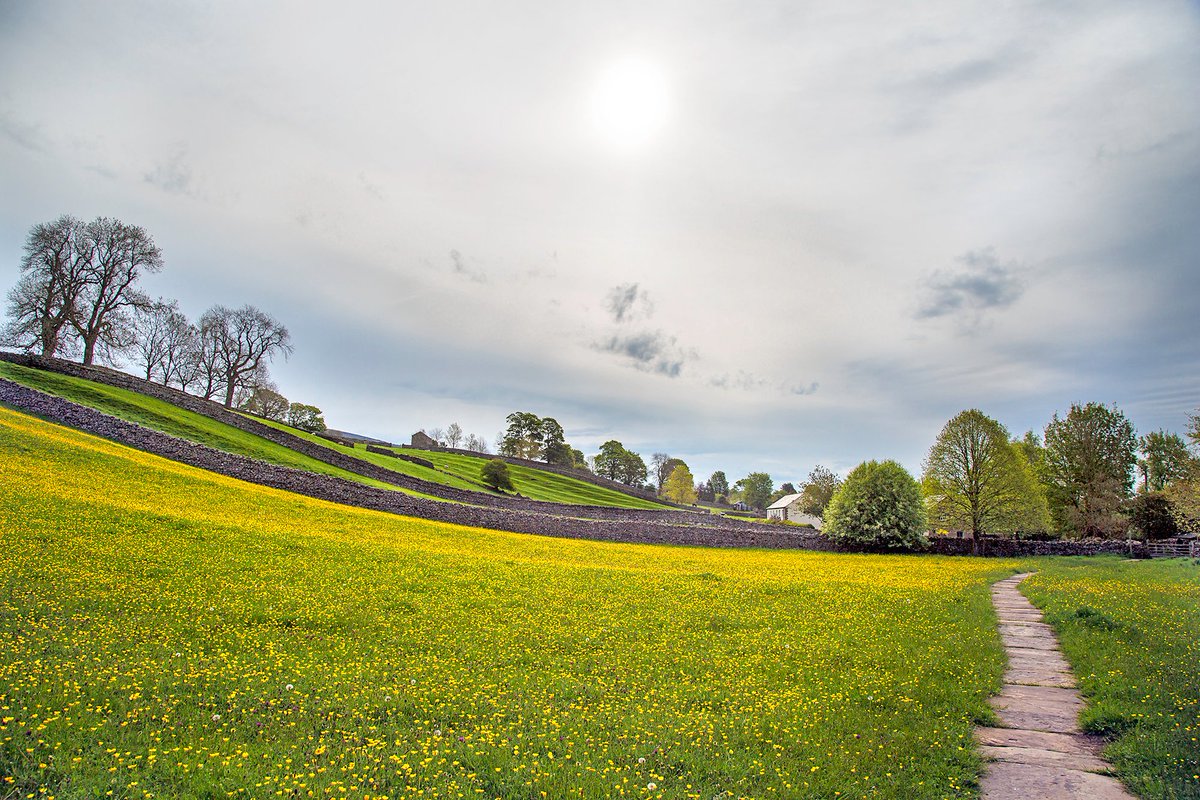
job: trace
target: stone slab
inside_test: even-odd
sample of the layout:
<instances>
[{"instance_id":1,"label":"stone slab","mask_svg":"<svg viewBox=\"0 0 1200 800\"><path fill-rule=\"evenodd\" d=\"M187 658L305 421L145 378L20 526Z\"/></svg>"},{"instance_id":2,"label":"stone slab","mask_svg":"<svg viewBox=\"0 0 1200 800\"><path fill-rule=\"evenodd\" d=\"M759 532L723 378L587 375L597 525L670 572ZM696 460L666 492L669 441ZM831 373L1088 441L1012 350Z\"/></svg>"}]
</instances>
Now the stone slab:
<instances>
[{"instance_id":1,"label":"stone slab","mask_svg":"<svg viewBox=\"0 0 1200 800\"><path fill-rule=\"evenodd\" d=\"M1077 683L1072 673L1049 669L1040 668L1030 669L1018 669L1010 667L1005 673L1004 678L1006 683L1023 685L1044 686L1067 688L1075 688Z\"/></svg>"},{"instance_id":2,"label":"stone slab","mask_svg":"<svg viewBox=\"0 0 1200 800\"><path fill-rule=\"evenodd\" d=\"M1004 728L981 727L976 729L976 739L981 745L1039 748L1045 750L1053 750L1061 753L1094 756L1099 754L1099 743L1092 738L1082 734L1067 734Z\"/></svg>"},{"instance_id":3,"label":"stone slab","mask_svg":"<svg viewBox=\"0 0 1200 800\"><path fill-rule=\"evenodd\" d=\"M1049 638L1018 637L1001 634L1002 641L1006 647L1029 650L1035 650L1053 652L1059 652L1059 648L1055 639Z\"/></svg>"},{"instance_id":4,"label":"stone slab","mask_svg":"<svg viewBox=\"0 0 1200 800\"><path fill-rule=\"evenodd\" d=\"M989 698L989 702L996 711L997 716L1005 727L1061 733L1074 733L1079 731L1078 716L1083 705L1077 693L1072 689L1056 687L1015 685L1009 684L999 695Z\"/></svg>"},{"instance_id":5,"label":"stone slab","mask_svg":"<svg viewBox=\"0 0 1200 800\"><path fill-rule=\"evenodd\" d=\"M1097 756L1074 753L1063 753L1058 751L1029 747L981 745L979 749L983 756L992 761L1033 765L1098 773L1107 773L1112 770L1105 761Z\"/></svg>"},{"instance_id":6,"label":"stone slab","mask_svg":"<svg viewBox=\"0 0 1200 800\"><path fill-rule=\"evenodd\" d=\"M986 774L981 782L981 797L985 800L1010 800L1014 798L1037 798L1041 800L1134 800L1119 782L1113 778L1084 771L1005 762L995 762L988 765Z\"/></svg>"}]
</instances>

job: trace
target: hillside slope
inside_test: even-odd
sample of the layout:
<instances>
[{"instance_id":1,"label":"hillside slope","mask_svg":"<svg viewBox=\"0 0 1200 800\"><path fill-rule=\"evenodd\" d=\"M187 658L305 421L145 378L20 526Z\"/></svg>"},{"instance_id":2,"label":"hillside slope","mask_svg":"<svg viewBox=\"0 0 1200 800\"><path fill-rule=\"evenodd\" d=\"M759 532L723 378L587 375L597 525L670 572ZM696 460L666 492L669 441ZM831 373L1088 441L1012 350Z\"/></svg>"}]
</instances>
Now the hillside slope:
<instances>
[{"instance_id":1,"label":"hillside slope","mask_svg":"<svg viewBox=\"0 0 1200 800\"><path fill-rule=\"evenodd\" d=\"M367 452L363 446L349 448L281 424L244 417L202 399L107 369L91 369L67 362L0 354L0 377L77 402L156 430L231 452L274 463L342 477L371 485L398 485L411 493L476 504L505 504L478 484L478 468L474 474L461 461L456 469L434 469L398 459ZM512 467L516 489L523 497L542 502L640 509L664 509L668 506L570 477L524 467ZM20 361L49 368L35 368L15 362ZM438 491L441 485L455 492ZM481 467L483 459L473 459Z\"/></svg>"},{"instance_id":2,"label":"hillside slope","mask_svg":"<svg viewBox=\"0 0 1200 800\"><path fill-rule=\"evenodd\" d=\"M987 582L1013 570L1001 561L666 548L566 541L476 530L347 508L221 477L0 408L0 771L16 796L220 796L250 787L251 794L295 796L564 797L863 796L933 798L964 795L979 770L970 735L1004 664L987 598Z\"/></svg>"}]
</instances>

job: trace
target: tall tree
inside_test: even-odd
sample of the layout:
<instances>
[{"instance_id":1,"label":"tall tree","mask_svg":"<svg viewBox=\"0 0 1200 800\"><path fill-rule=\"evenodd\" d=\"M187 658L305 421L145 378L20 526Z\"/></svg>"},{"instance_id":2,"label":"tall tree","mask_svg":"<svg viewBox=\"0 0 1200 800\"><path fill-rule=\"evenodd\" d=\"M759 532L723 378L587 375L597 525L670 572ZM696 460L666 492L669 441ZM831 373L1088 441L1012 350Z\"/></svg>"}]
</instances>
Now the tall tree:
<instances>
[{"instance_id":1,"label":"tall tree","mask_svg":"<svg viewBox=\"0 0 1200 800\"><path fill-rule=\"evenodd\" d=\"M803 511L819 518L823 518L826 509L833 495L840 486L841 482L837 475L827 468L818 464L809 474L807 481L801 486L801 506Z\"/></svg>"},{"instance_id":2,"label":"tall tree","mask_svg":"<svg viewBox=\"0 0 1200 800\"><path fill-rule=\"evenodd\" d=\"M594 470L596 474L611 480L619 480L623 470L622 463L624 458L628 452L618 440L608 440L600 446L600 452L593 458Z\"/></svg>"},{"instance_id":3,"label":"tall tree","mask_svg":"<svg viewBox=\"0 0 1200 800\"><path fill-rule=\"evenodd\" d=\"M1142 477L1142 490L1146 492L1159 492L1175 481L1187 478L1193 469L1193 459L1183 438L1177 434L1162 430L1144 435L1140 438L1138 444L1143 457L1137 461L1137 468Z\"/></svg>"},{"instance_id":4,"label":"tall tree","mask_svg":"<svg viewBox=\"0 0 1200 800\"><path fill-rule=\"evenodd\" d=\"M289 332L284 325L262 310L248 304L235 310L217 304L205 312L200 321L202 339L207 339L212 345L212 370L209 381L209 397L215 388L214 382L218 382L224 392L224 406L232 407L235 393L264 365L281 352L285 357L293 351Z\"/></svg>"},{"instance_id":5,"label":"tall tree","mask_svg":"<svg viewBox=\"0 0 1200 800\"><path fill-rule=\"evenodd\" d=\"M534 460L538 458L541 453L543 441L542 419L531 412L512 412L506 418L508 426L498 445L499 453L506 456Z\"/></svg>"},{"instance_id":6,"label":"tall tree","mask_svg":"<svg viewBox=\"0 0 1200 800\"><path fill-rule=\"evenodd\" d=\"M1125 522L1119 512L1122 501L1131 495L1137 443L1132 424L1116 407L1110 408L1094 402L1083 406L1072 405L1068 415L1061 419L1055 414L1045 431L1045 477L1051 512L1060 529L1084 536L1115 536L1125 532Z\"/></svg>"},{"instance_id":7,"label":"tall tree","mask_svg":"<svg viewBox=\"0 0 1200 800\"><path fill-rule=\"evenodd\" d=\"M446 438L447 446L451 448L457 449L462 442L464 434L460 425L456 422L452 422L448 427L445 434Z\"/></svg>"},{"instance_id":8,"label":"tall tree","mask_svg":"<svg viewBox=\"0 0 1200 800\"><path fill-rule=\"evenodd\" d=\"M286 422L291 405L287 398L278 392L277 388L266 386L257 386L244 401L238 405L239 410L279 422Z\"/></svg>"},{"instance_id":9,"label":"tall tree","mask_svg":"<svg viewBox=\"0 0 1200 800\"><path fill-rule=\"evenodd\" d=\"M169 379L174 363L178 360L190 337L190 326L185 315L180 311L177 300L167 301L160 297L155 301L135 308L133 318L133 339L132 348L135 361L146 380L154 380L156 375L164 385Z\"/></svg>"},{"instance_id":10,"label":"tall tree","mask_svg":"<svg viewBox=\"0 0 1200 800\"><path fill-rule=\"evenodd\" d=\"M661 495L670 501L685 505L695 503L698 496L694 486L694 477L685 464L679 464L673 470L668 478L664 483Z\"/></svg>"},{"instance_id":11,"label":"tall tree","mask_svg":"<svg viewBox=\"0 0 1200 800\"><path fill-rule=\"evenodd\" d=\"M662 452L657 452L652 454L650 464L650 473L653 478L656 485L656 490L661 494L662 488L671 471L667 469L667 463L671 458L669 454Z\"/></svg>"},{"instance_id":12,"label":"tall tree","mask_svg":"<svg viewBox=\"0 0 1200 800\"><path fill-rule=\"evenodd\" d=\"M708 482L715 498L728 496L730 487L726 475L723 471L718 470L711 475Z\"/></svg>"},{"instance_id":13,"label":"tall tree","mask_svg":"<svg viewBox=\"0 0 1200 800\"><path fill-rule=\"evenodd\" d=\"M78 311L79 299L84 284L85 268L91 261L91 251L84 224L73 217L65 215L53 221L33 226L26 239L18 283L9 293L7 313L10 319L3 330L3 343L49 357L57 356L71 349L71 323Z\"/></svg>"},{"instance_id":14,"label":"tall tree","mask_svg":"<svg viewBox=\"0 0 1200 800\"><path fill-rule=\"evenodd\" d=\"M753 472L735 483L734 489L740 492L745 503L755 509L764 509L768 505L773 492L773 482L769 474L760 472Z\"/></svg>"},{"instance_id":15,"label":"tall tree","mask_svg":"<svg viewBox=\"0 0 1200 800\"><path fill-rule=\"evenodd\" d=\"M307 432L316 433L326 430L326 425L321 410L316 406L294 402L289 405L287 423L294 427Z\"/></svg>"},{"instance_id":16,"label":"tall tree","mask_svg":"<svg viewBox=\"0 0 1200 800\"><path fill-rule=\"evenodd\" d=\"M117 351L129 346L131 337L130 310L151 302L135 285L143 273L158 273L163 267L162 252L143 228L108 218L99 218L86 225L84 232L90 257L81 270L82 286L75 311L70 320L83 345L82 364L93 364L98 346Z\"/></svg>"},{"instance_id":17,"label":"tall tree","mask_svg":"<svg viewBox=\"0 0 1200 800\"><path fill-rule=\"evenodd\" d=\"M565 441L565 433L562 427L554 418L546 417L541 420L540 432L541 438L541 449L539 454L545 463L569 467L573 466L574 461L571 448Z\"/></svg>"},{"instance_id":18,"label":"tall tree","mask_svg":"<svg viewBox=\"0 0 1200 800\"><path fill-rule=\"evenodd\" d=\"M1016 532L1037 512L1036 505L1044 503L1020 450L1011 443L1009 434L1003 425L975 408L961 413L946 423L927 455L922 483L930 511L931 523L941 528L970 530L974 536L1001 531Z\"/></svg>"},{"instance_id":19,"label":"tall tree","mask_svg":"<svg viewBox=\"0 0 1200 800\"><path fill-rule=\"evenodd\" d=\"M626 449L621 458L621 466L618 478L621 482L634 487L641 487L646 483L648 476L648 470L644 460L639 454Z\"/></svg>"}]
</instances>

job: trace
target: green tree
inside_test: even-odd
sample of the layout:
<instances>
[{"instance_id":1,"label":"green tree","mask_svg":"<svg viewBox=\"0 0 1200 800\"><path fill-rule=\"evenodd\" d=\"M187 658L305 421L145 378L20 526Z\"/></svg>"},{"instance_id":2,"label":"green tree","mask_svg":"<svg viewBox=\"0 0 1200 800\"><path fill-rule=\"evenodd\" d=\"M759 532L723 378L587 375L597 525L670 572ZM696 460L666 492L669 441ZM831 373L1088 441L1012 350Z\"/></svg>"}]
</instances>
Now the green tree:
<instances>
[{"instance_id":1,"label":"green tree","mask_svg":"<svg viewBox=\"0 0 1200 800\"><path fill-rule=\"evenodd\" d=\"M617 479L629 486L640 487L647 482L648 470L646 465L640 454L625 450L620 459L620 471Z\"/></svg>"},{"instance_id":2,"label":"green tree","mask_svg":"<svg viewBox=\"0 0 1200 800\"><path fill-rule=\"evenodd\" d=\"M694 477L686 465L680 464L674 468L670 475L664 483L662 491L662 496L673 502L685 505L695 503L698 497L694 484Z\"/></svg>"},{"instance_id":3,"label":"green tree","mask_svg":"<svg viewBox=\"0 0 1200 800\"><path fill-rule=\"evenodd\" d=\"M754 472L737 481L734 485L734 489L741 493L743 502L753 508L761 510L766 508L773 493L773 480L769 474L760 472Z\"/></svg>"},{"instance_id":4,"label":"green tree","mask_svg":"<svg viewBox=\"0 0 1200 800\"><path fill-rule=\"evenodd\" d=\"M1051 513L1060 530L1082 536L1118 536L1124 533L1126 522L1120 511L1121 503L1131 494L1137 443L1132 424L1116 407L1110 408L1094 402L1083 406L1073 405L1066 417L1061 419L1055 414L1045 431L1045 461L1044 474Z\"/></svg>"},{"instance_id":5,"label":"green tree","mask_svg":"<svg viewBox=\"0 0 1200 800\"><path fill-rule=\"evenodd\" d=\"M1125 509L1131 525L1144 537L1150 539L1160 539L1175 536L1180 532L1177 516L1174 512L1173 504L1166 493L1159 491L1141 492L1127 502Z\"/></svg>"},{"instance_id":6,"label":"green tree","mask_svg":"<svg viewBox=\"0 0 1200 800\"><path fill-rule=\"evenodd\" d=\"M499 453L506 456L534 460L541 455L543 444L543 419L529 412L512 412L505 418L508 426L498 446Z\"/></svg>"},{"instance_id":7,"label":"green tree","mask_svg":"<svg viewBox=\"0 0 1200 800\"><path fill-rule=\"evenodd\" d=\"M250 392L248 397L239 405L239 410L273 420L283 422L287 420L291 405L287 398L270 386L257 386Z\"/></svg>"},{"instance_id":8,"label":"green tree","mask_svg":"<svg viewBox=\"0 0 1200 800\"><path fill-rule=\"evenodd\" d=\"M998 532L1017 532L1044 516L1045 500L1030 470L1022 448L1011 443L1008 432L1002 424L974 408L961 413L946 423L927 455L922 480L922 487L933 526L949 530L970 530L974 536Z\"/></svg>"},{"instance_id":9,"label":"green tree","mask_svg":"<svg viewBox=\"0 0 1200 800\"><path fill-rule=\"evenodd\" d=\"M594 460L594 466L596 474L614 481L619 480L623 470L622 464L625 456L628 452L618 440L609 440L601 445L600 450Z\"/></svg>"},{"instance_id":10,"label":"green tree","mask_svg":"<svg viewBox=\"0 0 1200 800\"><path fill-rule=\"evenodd\" d=\"M1175 481L1187 478L1194 468L1194 460L1188 450L1187 443L1177 434L1161 430L1142 436L1139 440L1139 449L1143 457L1137 461L1137 468L1142 477L1142 490L1146 492L1159 492Z\"/></svg>"},{"instance_id":11,"label":"green tree","mask_svg":"<svg viewBox=\"0 0 1200 800\"><path fill-rule=\"evenodd\" d=\"M722 471L718 470L713 473L708 482L714 496L714 498L727 497L730 489L726 474Z\"/></svg>"},{"instance_id":12,"label":"green tree","mask_svg":"<svg viewBox=\"0 0 1200 800\"><path fill-rule=\"evenodd\" d=\"M542 446L539 454L546 463L551 464L570 467L574 464L571 447L565 442L565 432L555 418L547 417L542 419L540 429Z\"/></svg>"},{"instance_id":13,"label":"green tree","mask_svg":"<svg viewBox=\"0 0 1200 800\"><path fill-rule=\"evenodd\" d=\"M841 485L841 481L834 472L818 464L810 473L807 480L801 487L802 511L822 519L826 509L834 494Z\"/></svg>"},{"instance_id":14,"label":"green tree","mask_svg":"<svg viewBox=\"0 0 1200 800\"><path fill-rule=\"evenodd\" d=\"M586 457L581 450L574 448L570 449L572 462L570 466L577 470L586 471L584 472L590 471Z\"/></svg>"},{"instance_id":15,"label":"green tree","mask_svg":"<svg viewBox=\"0 0 1200 800\"><path fill-rule=\"evenodd\" d=\"M825 513L823 532L837 541L860 545L893 549L912 549L925 542L926 514L920 487L912 476L896 461L881 462L871 461L862 463L852 471L830 501Z\"/></svg>"},{"instance_id":16,"label":"green tree","mask_svg":"<svg viewBox=\"0 0 1200 800\"><path fill-rule=\"evenodd\" d=\"M513 485L508 464L500 459L491 459L482 466L480 472L482 481L488 486L498 491L505 490L513 491Z\"/></svg>"},{"instance_id":17,"label":"green tree","mask_svg":"<svg viewBox=\"0 0 1200 800\"><path fill-rule=\"evenodd\" d=\"M326 430L326 425L320 409L316 406L293 402L289 405L287 423L298 429L314 433Z\"/></svg>"}]
</instances>

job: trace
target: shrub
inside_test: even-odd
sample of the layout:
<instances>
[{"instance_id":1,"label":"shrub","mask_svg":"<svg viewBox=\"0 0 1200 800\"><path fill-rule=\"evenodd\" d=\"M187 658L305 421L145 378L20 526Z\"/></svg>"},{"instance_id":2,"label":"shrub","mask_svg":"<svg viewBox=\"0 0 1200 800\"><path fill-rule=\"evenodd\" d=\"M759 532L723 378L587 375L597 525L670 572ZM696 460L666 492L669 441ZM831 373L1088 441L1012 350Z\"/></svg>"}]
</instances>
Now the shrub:
<instances>
[{"instance_id":1,"label":"shrub","mask_svg":"<svg viewBox=\"0 0 1200 800\"><path fill-rule=\"evenodd\" d=\"M1133 527L1147 539L1161 539L1175 536L1180 532L1170 499L1162 492L1150 492L1137 495L1126 503L1125 510Z\"/></svg>"},{"instance_id":2,"label":"shrub","mask_svg":"<svg viewBox=\"0 0 1200 800\"><path fill-rule=\"evenodd\" d=\"M864 462L854 469L834 495L826 510L824 532L836 541L866 546L893 549L912 549L925 543L926 514L920 487L915 479L896 461Z\"/></svg>"},{"instance_id":3,"label":"shrub","mask_svg":"<svg viewBox=\"0 0 1200 800\"><path fill-rule=\"evenodd\" d=\"M512 482L508 464L500 459L492 459L483 465L481 469L481 476L484 483L496 490L513 490L514 486Z\"/></svg>"}]
</instances>

